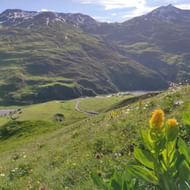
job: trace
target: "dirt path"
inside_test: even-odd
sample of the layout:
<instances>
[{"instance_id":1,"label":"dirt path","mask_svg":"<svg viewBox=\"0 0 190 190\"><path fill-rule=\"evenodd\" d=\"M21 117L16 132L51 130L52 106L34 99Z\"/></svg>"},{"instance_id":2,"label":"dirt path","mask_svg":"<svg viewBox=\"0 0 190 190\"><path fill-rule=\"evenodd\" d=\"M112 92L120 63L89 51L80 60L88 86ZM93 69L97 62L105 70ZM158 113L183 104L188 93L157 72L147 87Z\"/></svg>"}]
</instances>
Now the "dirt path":
<instances>
[{"instance_id":1,"label":"dirt path","mask_svg":"<svg viewBox=\"0 0 190 190\"><path fill-rule=\"evenodd\" d=\"M16 110L13 110L9 109L11 110L8 109L6 110L0 110L0 115L1 117L10 115L11 114L16 112Z\"/></svg>"},{"instance_id":2,"label":"dirt path","mask_svg":"<svg viewBox=\"0 0 190 190\"><path fill-rule=\"evenodd\" d=\"M114 94L107 95L103 96L105 95L94 97L96 98L100 97L104 97L108 96L106 97L114 96L131 94L135 96L124 100L120 102L116 105L107 110L108 111L112 110L113 109L117 109L121 107L127 106L129 104L136 102L140 100L143 100L156 95L162 92L160 91L135 91L131 92L122 92ZM84 110L80 108L80 101L85 98L80 98L78 99L77 100L75 106L75 110L78 112L84 113L88 115L95 115L99 114L98 112L94 111Z\"/></svg>"},{"instance_id":3,"label":"dirt path","mask_svg":"<svg viewBox=\"0 0 190 190\"><path fill-rule=\"evenodd\" d=\"M96 115L99 113L94 111L82 110L80 107L80 99L77 99L75 106L75 110L79 112L84 113L88 115Z\"/></svg>"}]
</instances>

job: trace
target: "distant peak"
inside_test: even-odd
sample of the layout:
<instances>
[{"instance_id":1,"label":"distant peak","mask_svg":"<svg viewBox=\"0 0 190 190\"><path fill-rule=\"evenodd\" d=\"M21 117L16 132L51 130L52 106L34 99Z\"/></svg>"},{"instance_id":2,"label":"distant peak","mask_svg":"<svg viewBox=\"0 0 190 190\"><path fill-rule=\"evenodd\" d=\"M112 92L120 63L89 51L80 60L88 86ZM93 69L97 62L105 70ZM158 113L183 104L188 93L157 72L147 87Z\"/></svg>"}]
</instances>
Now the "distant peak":
<instances>
[{"instance_id":1,"label":"distant peak","mask_svg":"<svg viewBox=\"0 0 190 190\"><path fill-rule=\"evenodd\" d=\"M172 4L170 4L166 6L163 6L163 8L168 9L175 9L173 10L179 9Z\"/></svg>"},{"instance_id":2,"label":"distant peak","mask_svg":"<svg viewBox=\"0 0 190 190\"><path fill-rule=\"evenodd\" d=\"M174 7L176 7L172 5L174 4L170 4L165 7L171 7L169 8Z\"/></svg>"},{"instance_id":3,"label":"distant peak","mask_svg":"<svg viewBox=\"0 0 190 190\"><path fill-rule=\"evenodd\" d=\"M180 10L172 4L170 4L168 5L159 7L157 10Z\"/></svg>"},{"instance_id":4,"label":"distant peak","mask_svg":"<svg viewBox=\"0 0 190 190\"><path fill-rule=\"evenodd\" d=\"M20 9L7 9L2 13L15 12L22 12L22 10Z\"/></svg>"},{"instance_id":5,"label":"distant peak","mask_svg":"<svg viewBox=\"0 0 190 190\"><path fill-rule=\"evenodd\" d=\"M19 9L8 9L6 10L0 14L0 22L4 24L5 25L15 25L19 24L24 21L32 18L36 15L36 12L34 11L26 11Z\"/></svg>"},{"instance_id":6,"label":"distant peak","mask_svg":"<svg viewBox=\"0 0 190 190\"><path fill-rule=\"evenodd\" d=\"M6 9L5 11L0 14L4 14L15 13L27 12L28 13L35 13L35 11L27 11L19 9Z\"/></svg>"},{"instance_id":7,"label":"distant peak","mask_svg":"<svg viewBox=\"0 0 190 190\"><path fill-rule=\"evenodd\" d=\"M31 17L37 13L34 11L26 11L19 9L6 9L5 11L0 14L0 18L14 19L27 18Z\"/></svg>"},{"instance_id":8,"label":"distant peak","mask_svg":"<svg viewBox=\"0 0 190 190\"><path fill-rule=\"evenodd\" d=\"M180 9L176 7L171 4L170 4L166 6L162 6L152 11L150 14L156 16L162 17L166 17L172 14L172 15L174 14L176 15L181 12L181 9Z\"/></svg>"}]
</instances>

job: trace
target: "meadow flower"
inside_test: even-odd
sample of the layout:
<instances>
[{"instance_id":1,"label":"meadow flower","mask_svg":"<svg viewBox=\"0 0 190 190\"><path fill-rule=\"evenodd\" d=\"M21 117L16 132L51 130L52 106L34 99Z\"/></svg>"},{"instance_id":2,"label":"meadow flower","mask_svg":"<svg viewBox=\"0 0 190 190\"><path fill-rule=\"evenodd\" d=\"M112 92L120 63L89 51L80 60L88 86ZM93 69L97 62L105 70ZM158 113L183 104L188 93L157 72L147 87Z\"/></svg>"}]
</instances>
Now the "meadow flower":
<instances>
[{"instance_id":1,"label":"meadow flower","mask_svg":"<svg viewBox=\"0 0 190 190\"><path fill-rule=\"evenodd\" d=\"M175 102L174 105L179 106L185 103L184 102L183 100L179 100Z\"/></svg>"},{"instance_id":2,"label":"meadow flower","mask_svg":"<svg viewBox=\"0 0 190 190\"><path fill-rule=\"evenodd\" d=\"M5 175L6 174L2 173L1 172L0 177L5 177Z\"/></svg>"},{"instance_id":3,"label":"meadow flower","mask_svg":"<svg viewBox=\"0 0 190 190\"><path fill-rule=\"evenodd\" d=\"M118 155L118 153L114 153L114 156L117 157Z\"/></svg>"},{"instance_id":4,"label":"meadow flower","mask_svg":"<svg viewBox=\"0 0 190 190\"><path fill-rule=\"evenodd\" d=\"M179 130L178 123L176 119L174 118L170 119L168 119L166 123L168 127L167 127L166 131L168 140L171 141L172 141L177 138Z\"/></svg>"},{"instance_id":5,"label":"meadow flower","mask_svg":"<svg viewBox=\"0 0 190 190\"><path fill-rule=\"evenodd\" d=\"M161 129L163 127L164 123L164 112L160 109L156 109L152 114L152 116L150 120L149 121L150 128L157 129Z\"/></svg>"},{"instance_id":6,"label":"meadow flower","mask_svg":"<svg viewBox=\"0 0 190 190\"><path fill-rule=\"evenodd\" d=\"M178 126L178 123L176 119L174 118L170 119L167 120L167 125L170 127L174 127Z\"/></svg>"}]
</instances>

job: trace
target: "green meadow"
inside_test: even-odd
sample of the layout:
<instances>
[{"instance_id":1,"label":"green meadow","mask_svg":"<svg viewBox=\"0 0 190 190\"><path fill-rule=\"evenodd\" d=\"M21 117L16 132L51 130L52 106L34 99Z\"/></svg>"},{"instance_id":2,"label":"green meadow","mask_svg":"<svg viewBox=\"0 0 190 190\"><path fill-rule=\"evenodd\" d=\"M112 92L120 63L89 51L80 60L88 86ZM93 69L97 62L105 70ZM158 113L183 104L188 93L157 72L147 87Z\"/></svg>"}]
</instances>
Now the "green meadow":
<instances>
[{"instance_id":1,"label":"green meadow","mask_svg":"<svg viewBox=\"0 0 190 190\"><path fill-rule=\"evenodd\" d=\"M38 104L23 106L15 106L16 109L20 108L20 113L17 113L11 117L0 117L0 189L5 190L19 190L30 189L35 190L39 189L58 190L98 190L91 177L92 172L100 173L104 179L108 179L112 176L114 172L121 172L125 170L127 163L135 159L130 147L137 146L142 143L139 132L143 128L147 128L150 116L153 110L157 108L162 108L166 114L166 118L175 117L178 121L180 125L180 136L188 143L190 143L189 129L190 123L190 101L189 97L190 91L190 86L181 86L161 93L150 96L139 96L138 98L131 96L118 96L86 98L81 98L79 104L81 110L86 111L95 111L99 114L92 115L77 111L76 108L77 99L66 101L54 101ZM142 182L142 189L154 189L154 187ZM63 121L56 121L55 116L58 113L64 116ZM131 98L135 101L126 101ZM6 110L6 107L1 108Z\"/></svg>"}]
</instances>

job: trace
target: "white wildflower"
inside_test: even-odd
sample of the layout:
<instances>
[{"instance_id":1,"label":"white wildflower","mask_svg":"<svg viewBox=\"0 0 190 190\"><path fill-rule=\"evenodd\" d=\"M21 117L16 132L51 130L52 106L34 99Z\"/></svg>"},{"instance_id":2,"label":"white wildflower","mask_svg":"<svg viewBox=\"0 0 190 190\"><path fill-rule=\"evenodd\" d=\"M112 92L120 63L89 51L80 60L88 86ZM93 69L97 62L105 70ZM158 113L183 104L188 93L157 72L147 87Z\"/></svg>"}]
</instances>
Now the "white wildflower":
<instances>
[{"instance_id":1,"label":"white wildflower","mask_svg":"<svg viewBox=\"0 0 190 190\"><path fill-rule=\"evenodd\" d=\"M6 174L2 173L1 172L0 177L5 177L5 175Z\"/></svg>"}]
</instances>

